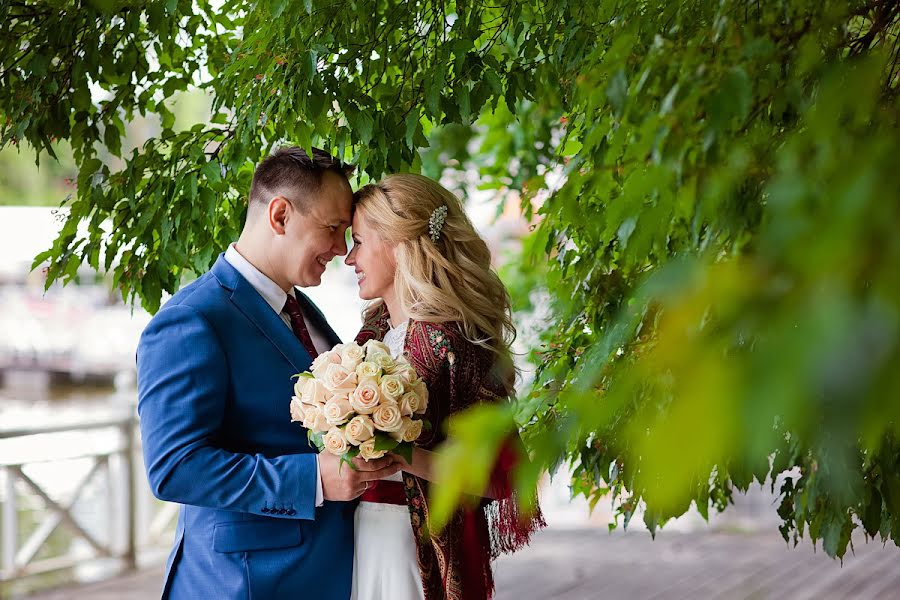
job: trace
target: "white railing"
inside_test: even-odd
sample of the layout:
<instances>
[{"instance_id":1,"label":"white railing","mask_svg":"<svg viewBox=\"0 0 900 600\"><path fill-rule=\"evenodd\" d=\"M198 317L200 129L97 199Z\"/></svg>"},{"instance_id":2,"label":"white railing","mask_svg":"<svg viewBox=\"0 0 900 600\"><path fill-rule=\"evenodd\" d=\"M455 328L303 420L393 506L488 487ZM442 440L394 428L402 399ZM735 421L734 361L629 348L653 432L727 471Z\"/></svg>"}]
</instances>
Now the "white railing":
<instances>
[{"instance_id":1,"label":"white railing","mask_svg":"<svg viewBox=\"0 0 900 600\"><path fill-rule=\"evenodd\" d=\"M2 502L0 560L0 587L42 574L97 564L109 575L136 569L139 562L155 561L169 542L178 505L162 503L153 498L144 477L135 416L125 415L98 420L0 431L0 498ZM26 514L35 523L22 525Z\"/></svg>"}]
</instances>

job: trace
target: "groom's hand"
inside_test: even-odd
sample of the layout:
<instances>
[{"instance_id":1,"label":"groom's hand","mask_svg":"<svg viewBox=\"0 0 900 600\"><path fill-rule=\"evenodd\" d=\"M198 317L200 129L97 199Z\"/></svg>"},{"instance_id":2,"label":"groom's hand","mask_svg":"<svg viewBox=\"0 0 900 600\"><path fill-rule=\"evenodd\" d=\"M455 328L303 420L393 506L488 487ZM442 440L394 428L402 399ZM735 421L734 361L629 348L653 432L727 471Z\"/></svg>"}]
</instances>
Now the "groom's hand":
<instances>
[{"instance_id":1,"label":"groom's hand","mask_svg":"<svg viewBox=\"0 0 900 600\"><path fill-rule=\"evenodd\" d=\"M341 466L340 457L327 452L318 454L318 462L324 499L335 501L347 501L359 497L366 489L371 481L378 480L396 473L400 470L402 465L390 455L377 459L366 461L358 457L353 460L354 469L346 465Z\"/></svg>"}]
</instances>

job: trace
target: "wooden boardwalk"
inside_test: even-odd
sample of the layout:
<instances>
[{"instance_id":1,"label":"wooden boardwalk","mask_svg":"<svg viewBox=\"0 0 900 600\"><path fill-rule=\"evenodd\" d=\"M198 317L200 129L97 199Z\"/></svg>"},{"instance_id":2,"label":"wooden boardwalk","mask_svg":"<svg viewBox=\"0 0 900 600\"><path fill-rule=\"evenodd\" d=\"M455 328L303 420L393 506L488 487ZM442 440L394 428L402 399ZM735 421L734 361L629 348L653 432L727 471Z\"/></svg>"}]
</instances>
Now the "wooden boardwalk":
<instances>
[{"instance_id":1,"label":"wooden boardwalk","mask_svg":"<svg viewBox=\"0 0 900 600\"><path fill-rule=\"evenodd\" d=\"M548 529L537 536L532 546L513 556L499 559L496 570L498 589L496 600L589 600L593 599L664 600L712 598L761 599L815 598L820 599L900 599L900 548L855 538L855 554L848 553L842 565L803 542L796 548L788 548L776 532L703 532L683 533L662 531L654 542L646 532L639 531L607 533L599 528ZM158 598L163 568L156 567L108 581L77 587L70 587L29 597L34 600L137 600Z\"/></svg>"}]
</instances>

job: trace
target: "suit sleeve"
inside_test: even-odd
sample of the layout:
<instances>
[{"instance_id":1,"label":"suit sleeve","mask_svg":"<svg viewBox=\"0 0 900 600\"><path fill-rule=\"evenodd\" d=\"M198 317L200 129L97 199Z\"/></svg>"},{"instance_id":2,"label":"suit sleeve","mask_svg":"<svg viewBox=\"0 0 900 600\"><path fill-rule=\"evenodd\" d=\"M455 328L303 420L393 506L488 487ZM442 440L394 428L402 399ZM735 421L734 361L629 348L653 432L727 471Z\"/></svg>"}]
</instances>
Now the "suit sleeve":
<instances>
[{"instance_id":1,"label":"suit sleeve","mask_svg":"<svg viewBox=\"0 0 900 600\"><path fill-rule=\"evenodd\" d=\"M228 365L221 345L208 321L192 307L174 305L165 308L156 315L142 335L137 354L138 386L138 409L146 469L153 493L162 500L185 504L285 518L314 519L316 494L317 465L315 453L290 455L268 458L260 454L235 453L216 447L213 441L223 421L228 391Z\"/></svg>"}]
</instances>

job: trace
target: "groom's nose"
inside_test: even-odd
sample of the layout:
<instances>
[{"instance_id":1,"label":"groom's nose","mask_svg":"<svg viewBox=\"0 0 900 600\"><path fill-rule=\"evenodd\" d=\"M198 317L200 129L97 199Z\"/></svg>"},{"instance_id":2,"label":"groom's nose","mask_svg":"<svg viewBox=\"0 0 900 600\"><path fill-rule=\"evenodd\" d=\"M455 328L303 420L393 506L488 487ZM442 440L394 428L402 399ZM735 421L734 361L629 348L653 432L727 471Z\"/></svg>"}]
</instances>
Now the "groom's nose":
<instances>
[{"instance_id":1,"label":"groom's nose","mask_svg":"<svg viewBox=\"0 0 900 600\"><path fill-rule=\"evenodd\" d=\"M345 232L341 232L340 236L336 238L336 244L332 247L336 254L342 256L348 254L348 248L345 235Z\"/></svg>"}]
</instances>

